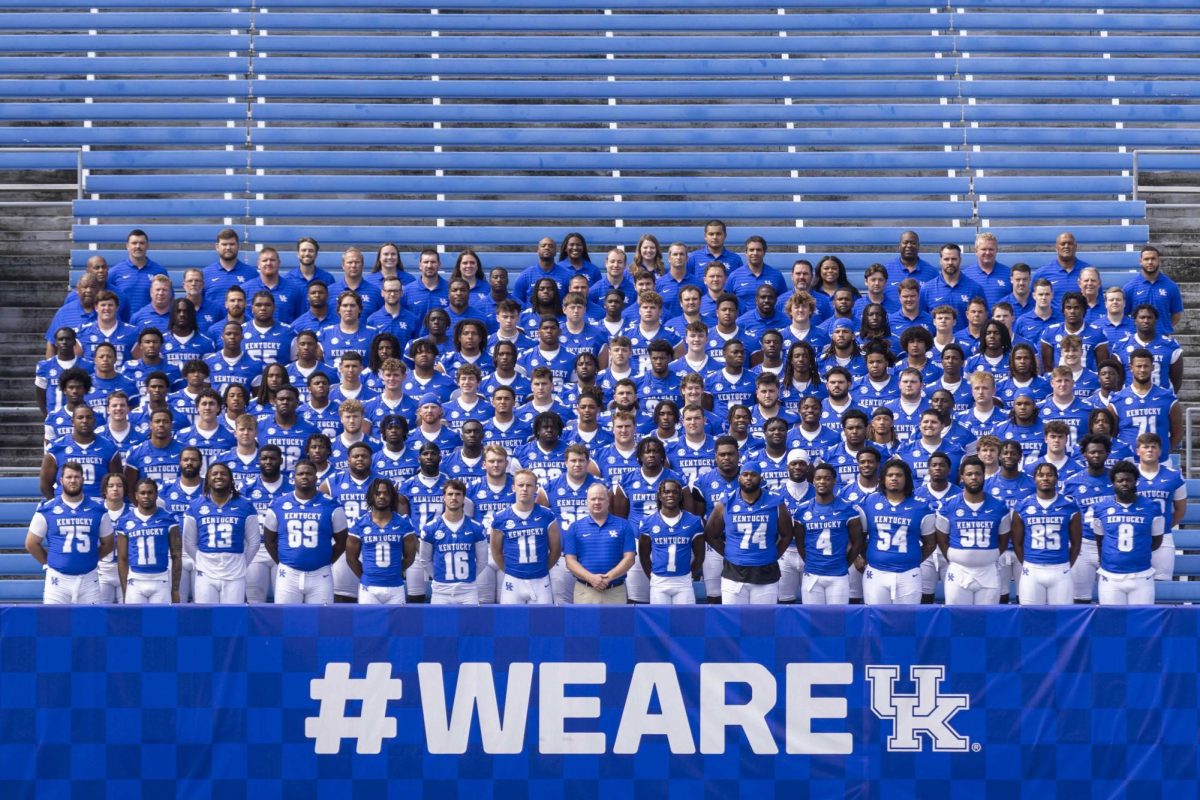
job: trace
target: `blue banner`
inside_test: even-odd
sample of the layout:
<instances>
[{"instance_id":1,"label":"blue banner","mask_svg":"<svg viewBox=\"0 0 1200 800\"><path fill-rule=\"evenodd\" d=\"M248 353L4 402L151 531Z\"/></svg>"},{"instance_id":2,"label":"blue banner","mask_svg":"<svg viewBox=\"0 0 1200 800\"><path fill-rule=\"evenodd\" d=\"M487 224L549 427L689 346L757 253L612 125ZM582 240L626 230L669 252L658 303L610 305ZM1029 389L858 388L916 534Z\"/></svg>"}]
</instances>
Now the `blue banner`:
<instances>
[{"instance_id":1,"label":"blue banner","mask_svg":"<svg viewBox=\"0 0 1200 800\"><path fill-rule=\"evenodd\" d=\"M9 607L0 610L0 798L188 798L471 797L668 798L805 797L900 798L1200 797L1200 612L1189 607L1021 609L885 608L336 608L271 607L93 608Z\"/></svg>"}]
</instances>

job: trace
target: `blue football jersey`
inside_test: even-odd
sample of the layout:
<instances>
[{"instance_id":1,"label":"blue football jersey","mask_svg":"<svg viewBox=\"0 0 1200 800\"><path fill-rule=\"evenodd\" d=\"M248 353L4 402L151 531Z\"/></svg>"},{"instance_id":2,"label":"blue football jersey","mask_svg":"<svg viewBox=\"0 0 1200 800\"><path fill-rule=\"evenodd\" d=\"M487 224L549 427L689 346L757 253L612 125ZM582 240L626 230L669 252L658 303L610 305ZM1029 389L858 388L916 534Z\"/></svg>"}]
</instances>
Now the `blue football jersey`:
<instances>
[{"instance_id":1,"label":"blue football jersey","mask_svg":"<svg viewBox=\"0 0 1200 800\"><path fill-rule=\"evenodd\" d=\"M475 582L477 569L476 544L487 540L482 525L466 517L455 527L441 517L419 533L421 541L430 544L432 548L431 563L431 579L437 583L471 583Z\"/></svg>"},{"instance_id":2,"label":"blue football jersey","mask_svg":"<svg viewBox=\"0 0 1200 800\"><path fill-rule=\"evenodd\" d=\"M276 501L294 488L286 477L282 476L274 487L269 486L259 475L247 485L244 490L239 490L240 495L251 502L260 516L265 514Z\"/></svg>"},{"instance_id":3,"label":"blue football jersey","mask_svg":"<svg viewBox=\"0 0 1200 800\"><path fill-rule=\"evenodd\" d=\"M1099 476L1092 475L1087 470L1083 469L1071 475L1065 482L1062 494L1075 503L1085 517L1090 508L1113 497L1113 488L1107 469ZM1083 524L1083 538L1088 539L1094 539L1094 533L1091 524Z\"/></svg>"},{"instance_id":4,"label":"blue football jersey","mask_svg":"<svg viewBox=\"0 0 1200 800\"><path fill-rule=\"evenodd\" d=\"M738 490L738 472L730 478L723 476L717 468L713 467L702 472L689 486L692 491L699 494L705 503L706 516L711 513L717 503L723 503L730 494Z\"/></svg>"},{"instance_id":5,"label":"blue football jersey","mask_svg":"<svg viewBox=\"0 0 1200 800\"><path fill-rule=\"evenodd\" d=\"M331 499L342 507L348 524L352 525L369 511L366 494L370 483L378 477L374 472L369 473L367 477L360 480L347 470L337 472L328 478L327 482Z\"/></svg>"},{"instance_id":6,"label":"blue football jersey","mask_svg":"<svg viewBox=\"0 0 1200 800\"><path fill-rule=\"evenodd\" d=\"M623 455L617 446L613 444L601 448L593 457L600 471L602 479L611 487L615 487L624 475L640 469L635 450L631 450L629 455Z\"/></svg>"},{"instance_id":7,"label":"blue football jersey","mask_svg":"<svg viewBox=\"0 0 1200 800\"><path fill-rule=\"evenodd\" d=\"M1027 563L1054 565L1069 563L1070 538L1069 531L1071 520L1081 517L1081 511L1078 505L1068 497L1058 494L1046 502L1034 494L1021 499L1015 506L1014 511L1020 518L1024 527L1024 558Z\"/></svg>"},{"instance_id":8,"label":"blue football jersey","mask_svg":"<svg viewBox=\"0 0 1200 800\"><path fill-rule=\"evenodd\" d=\"M982 503L976 508L960 494L946 501L937 513L937 529L946 531L950 549L981 550L998 550L1001 536L1009 532L1011 524L1011 511L1004 501L985 493Z\"/></svg>"},{"instance_id":9,"label":"blue football jersey","mask_svg":"<svg viewBox=\"0 0 1200 800\"><path fill-rule=\"evenodd\" d=\"M125 466L135 469L138 479L151 478L160 486L178 479L179 475L179 459L184 445L173 439L165 448L158 448L149 440L134 447L130 452Z\"/></svg>"},{"instance_id":10,"label":"blue football jersey","mask_svg":"<svg viewBox=\"0 0 1200 800\"><path fill-rule=\"evenodd\" d=\"M668 469L662 469L657 476L648 477L640 467L638 469L624 474L613 488L620 489L628 501L628 512L627 519L636 531L643 519L657 513L657 490L664 480L675 479L681 486L686 485L679 475Z\"/></svg>"},{"instance_id":11,"label":"blue football jersey","mask_svg":"<svg viewBox=\"0 0 1200 800\"><path fill-rule=\"evenodd\" d=\"M1016 478L1008 478L1000 471L985 480L984 492L1004 502L1012 510L1020 499L1036 492L1036 485L1031 476L1023 472L1019 473Z\"/></svg>"},{"instance_id":12,"label":"blue football jersey","mask_svg":"<svg viewBox=\"0 0 1200 800\"><path fill-rule=\"evenodd\" d=\"M89 573L97 568L99 561L99 547L101 538L112 532L112 521L102 503L85 497L82 501L73 507L59 495L42 502L36 508L29 530L41 533L49 568L67 575L80 575Z\"/></svg>"},{"instance_id":13,"label":"blue football jersey","mask_svg":"<svg viewBox=\"0 0 1200 800\"><path fill-rule=\"evenodd\" d=\"M148 519L135 509L129 508L115 524L115 534L128 539L128 561L131 572L146 574L159 574L168 570L171 539L169 531L173 528L179 529L179 520L166 509L157 509Z\"/></svg>"},{"instance_id":14,"label":"blue football jersey","mask_svg":"<svg viewBox=\"0 0 1200 800\"><path fill-rule=\"evenodd\" d=\"M397 487L399 494L407 499L409 506L409 520L418 535L436 519L440 517L443 511L443 493L448 477L441 472L431 481L422 474L418 473Z\"/></svg>"},{"instance_id":15,"label":"blue football jersey","mask_svg":"<svg viewBox=\"0 0 1200 800\"><path fill-rule=\"evenodd\" d=\"M245 525L249 519L258 517L257 511L248 499L241 497L232 497L222 505L205 496L195 499L184 517L192 520L196 530L196 543L199 551L209 553L245 553Z\"/></svg>"},{"instance_id":16,"label":"blue football jersey","mask_svg":"<svg viewBox=\"0 0 1200 800\"><path fill-rule=\"evenodd\" d=\"M565 473L544 487L549 506L559 521L560 530L565 530L577 519L587 514L586 495L591 486L595 484L604 484L591 474L586 474L581 486L573 486Z\"/></svg>"},{"instance_id":17,"label":"blue football jersey","mask_svg":"<svg viewBox=\"0 0 1200 800\"><path fill-rule=\"evenodd\" d=\"M704 535L704 524L700 518L685 511L672 523L665 519L659 511L641 521L639 535L649 537L651 544L651 571L653 575L664 577L679 577L691 574L693 540Z\"/></svg>"},{"instance_id":18,"label":"blue football jersey","mask_svg":"<svg viewBox=\"0 0 1200 800\"><path fill-rule=\"evenodd\" d=\"M934 512L925 504L914 498L906 498L894 504L881 492L868 496L861 505L866 521L865 529L867 542L866 559L869 567L887 572L905 572L918 568L922 560L922 538L934 532Z\"/></svg>"},{"instance_id":19,"label":"blue football jersey","mask_svg":"<svg viewBox=\"0 0 1200 800\"><path fill-rule=\"evenodd\" d=\"M400 587L404 585L403 557L404 538L416 535L408 519L399 514L392 514L389 521L382 526L375 523L370 514L364 514L349 528L348 535L359 539L361 544L360 559L362 567L361 584L366 587Z\"/></svg>"},{"instance_id":20,"label":"blue football jersey","mask_svg":"<svg viewBox=\"0 0 1200 800\"><path fill-rule=\"evenodd\" d=\"M347 528L344 512L332 499L320 494L308 499L300 499L293 492L276 499L267 513L265 526L278 532L277 550L280 564L301 571L312 571L332 564L333 537L335 532Z\"/></svg>"},{"instance_id":21,"label":"blue football jersey","mask_svg":"<svg viewBox=\"0 0 1200 800\"><path fill-rule=\"evenodd\" d=\"M805 552L804 569L806 573L825 576L842 576L848 573L847 552L849 545L849 534L848 523L854 519L863 519L863 511L843 498L835 498L832 503L824 504L813 498L799 505L795 515L796 521L803 525Z\"/></svg>"},{"instance_id":22,"label":"blue football jersey","mask_svg":"<svg viewBox=\"0 0 1200 800\"><path fill-rule=\"evenodd\" d=\"M562 475L565 469L566 444L561 441L550 451L543 450L539 442L533 441L519 447L512 454L513 460L520 464L522 468L531 470L538 478L538 487L544 487L548 484Z\"/></svg>"},{"instance_id":23,"label":"blue football jersey","mask_svg":"<svg viewBox=\"0 0 1200 800\"><path fill-rule=\"evenodd\" d=\"M96 498L101 497L101 484L104 477L108 473L111 462L118 453L117 446L110 440L101 436L94 436L92 442L85 444L79 443L69 434L52 441L47 453L53 459L55 467L55 491L59 491L63 465L69 462L76 462L81 466L83 474L83 492L87 497Z\"/></svg>"},{"instance_id":24,"label":"blue football jersey","mask_svg":"<svg viewBox=\"0 0 1200 800\"><path fill-rule=\"evenodd\" d=\"M373 455L371 469L373 473L390 480L398 486L405 481L417 474L419 467L417 455L410 450L393 451L383 448Z\"/></svg>"},{"instance_id":25,"label":"blue football jersey","mask_svg":"<svg viewBox=\"0 0 1200 800\"><path fill-rule=\"evenodd\" d=\"M317 428L298 416L295 422L289 429L279 425L273 417L261 421L258 425L257 442L260 447L270 444L278 446L283 453L283 470L288 473L293 470L297 461L304 457L306 443L309 436L318 432Z\"/></svg>"},{"instance_id":26,"label":"blue football jersey","mask_svg":"<svg viewBox=\"0 0 1200 800\"><path fill-rule=\"evenodd\" d=\"M515 501L512 477L506 475L503 484L498 488L493 488L485 478L473 487L468 487L468 497L472 502L475 519L480 522L484 530L489 536L494 518L500 512L512 506Z\"/></svg>"},{"instance_id":27,"label":"blue football jersey","mask_svg":"<svg viewBox=\"0 0 1200 800\"><path fill-rule=\"evenodd\" d=\"M492 529L500 532L503 539L503 556L505 563L505 574L514 578L531 579L547 577L549 548L548 529L557 522L551 510L536 505L526 516L511 507L496 514L492 522Z\"/></svg>"},{"instance_id":28,"label":"blue football jersey","mask_svg":"<svg viewBox=\"0 0 1200 800\"><path fill-rule=\"evenodd\" d=\"M1157 503L1149 498L1139 497L1130 505L1119 503L1114 496L1089 508L1087 524L1091 525L1095 534L1103 537L1100 552L1100 569L1110 572L1123 574L1145 572L1151 569L1152 541L1154 536L1164 534L1163 517Z\"/></svg>"},{"instance_id":29,"label":"blue football jersey","mask_svg":"<svg viewBox=\"0 0 1200 800\"><path fill-rule=\"evenodd\" d=\"M725 560L739 567L761 567L776 563L778 559L777 545L779 536L778 520L779 506L785 501L778 495L763 491L758 500L753 503L747 502L738 490L727 497L725 503Z\"/></svg>"},{"instance_id":30,"label":"blue football jersey","mask_svg":"<svg viewBox=\"0 0 1200 800\"><path fill-rule=\"evenodd\" d=\"M1164 518L1164 529L1169 532L1177 522L1174 518L1174 500L1187 498L1186 482L1178 471L1161 466L1153 475L1149 475L1139 467L1139 476L1137 484L1137 492L1139 496L1152 500L1157 503Z\"/></svg>"}]
</instances>

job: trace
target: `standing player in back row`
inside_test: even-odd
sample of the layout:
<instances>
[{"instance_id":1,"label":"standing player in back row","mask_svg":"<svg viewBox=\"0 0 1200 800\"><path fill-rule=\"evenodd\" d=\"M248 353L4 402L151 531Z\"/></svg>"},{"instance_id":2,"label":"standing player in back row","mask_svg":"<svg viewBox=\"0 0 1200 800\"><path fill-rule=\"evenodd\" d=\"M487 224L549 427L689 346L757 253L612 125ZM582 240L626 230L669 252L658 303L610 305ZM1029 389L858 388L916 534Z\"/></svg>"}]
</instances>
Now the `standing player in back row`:
<instances>
[{"instance_id":1,"label":"standing player in back row","mask_svg":"<svg viewBox=\"0 0 1200 800\"><path fill-rule=\"evenodd\" d=\"M738 489L716 505L706 523L705 534L709 543L724 559L721 581L722 603L732 605L773 605L778 602L780 573L779 558L791 543L793 536L792 518L781 496L764 493L761 476L754 464L744 466L738 478Z\"/></svg>"},{"instance_id":2,"label":"standing player in back row","mask_svg":"<svg viewBox=\"0 0 1200 800\"><path fill-rule=\"evenodd\" d=\"M513 477L514 504L494 516L490 532L491 552L498 571L497 579L500 585L499 604L553 605L554 601L549 572L550 567L558 561L561 551L559 523L549 509L535 505L538 486L537 476L531 470L520 470Z\"/></svg>"}]
</instances>

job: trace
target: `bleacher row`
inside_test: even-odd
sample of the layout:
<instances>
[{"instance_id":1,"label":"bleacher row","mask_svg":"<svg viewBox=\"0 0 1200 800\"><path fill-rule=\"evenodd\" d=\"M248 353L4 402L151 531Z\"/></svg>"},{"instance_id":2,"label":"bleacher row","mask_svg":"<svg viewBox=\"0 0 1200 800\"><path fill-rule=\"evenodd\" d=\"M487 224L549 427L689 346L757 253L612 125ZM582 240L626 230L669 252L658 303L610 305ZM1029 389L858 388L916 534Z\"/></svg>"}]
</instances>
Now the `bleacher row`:
<instances>
[{"instance_id":1,"label":"bleacher row","mask_svg":"<svg viewBox=\"0 0 1200 800\"><path fill-rule=\"evenodd\" d=\"M50 7L3 0L0 10L0 143L0 168L75 168L75 153L38 148L83 148L73 267L97 251L119 261L124 236L133 224L149 231L156 260L176 270L208 262L214 229L231 225L252 243L282 245L311 234L325 246L321 266L336 266L338 249L394 241L408 252L427 245L477 248L487 266L525 266L536 238L580 229L594 248L631 243L645 229L665 240L696 240L695 220L716 216L731 221L731 241L763 233L774 251L837 253L856 271L894 245L901 230L915 226L926 241L971 244L976 229L994 229L1009 261L1037 261L1061 228L1076 231L1083 258L1107 270L1131 268L1130 248L1146 240L1145 205L1132 197L1133 150L1190 147L1200 142L1200 17L1186 0L1147 4L1128 0L925 0L767 2L763 0L458 0L433 8L407 0L282 0L59 2ZM1199 169L1200 154L1163 154L1138 158L1141 170Z\"/></svg>"},{"instance_id":2,"label":"bleacher row","mask_svg":"<svg viewBox=\"0 0 1200 800\"><path fill-rule=\"evenodd\" d=\"M41 602L44 581L41 566L23 549L29 521L38 502L39 493L37 477L0 477L0 603ZM1178 552L1175 563L1175 580L1155 583L1157 603L1200 603L1200 479L1187 480L1189 502L1186 513L1174 535L1175 545Z\"/></svg>"}]
</instances>

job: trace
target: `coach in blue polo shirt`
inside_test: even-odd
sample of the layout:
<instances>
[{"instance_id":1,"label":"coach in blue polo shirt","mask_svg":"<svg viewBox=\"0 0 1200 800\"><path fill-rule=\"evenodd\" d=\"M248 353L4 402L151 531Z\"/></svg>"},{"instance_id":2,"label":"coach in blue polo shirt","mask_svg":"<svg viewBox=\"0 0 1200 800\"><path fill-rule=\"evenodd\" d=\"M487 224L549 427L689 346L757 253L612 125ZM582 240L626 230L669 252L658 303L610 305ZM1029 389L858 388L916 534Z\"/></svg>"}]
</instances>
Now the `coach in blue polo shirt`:
<instances>
[{"instance_id":1,"label":"coach in blue polo shirt","mask_svg":"<svg viewBox=\"0 0 1200 800\"><path fill-rule=\"evenodd\" d=\"M588 513L571 524L563 535L562 545L567 568L577 579L574 594L574 604L625 604L627 600L625 581L626 574L634 564L635 534L633 527L624 519L610 514L610 498L607 488L598 482L588 490L586 501Z\"/></svg>"}]
</instances>

